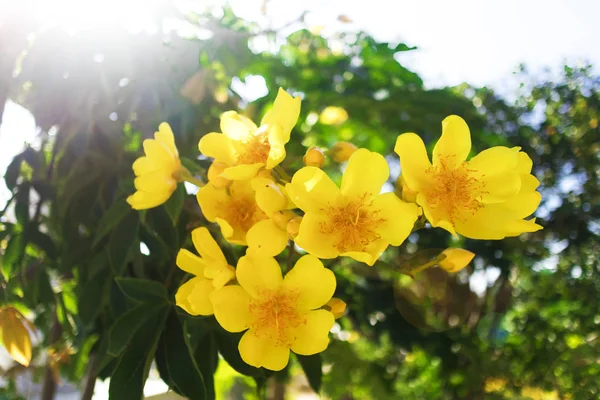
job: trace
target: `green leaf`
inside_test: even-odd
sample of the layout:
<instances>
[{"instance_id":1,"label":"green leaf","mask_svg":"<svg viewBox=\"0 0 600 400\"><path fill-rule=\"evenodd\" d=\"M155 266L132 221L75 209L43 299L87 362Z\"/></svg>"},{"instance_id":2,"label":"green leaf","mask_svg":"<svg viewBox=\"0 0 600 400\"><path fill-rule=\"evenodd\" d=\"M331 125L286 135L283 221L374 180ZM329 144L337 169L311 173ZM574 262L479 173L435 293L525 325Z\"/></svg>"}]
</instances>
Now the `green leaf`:
<instances>
[{"instance_id":1,"label":"green leaf","mask_svg":"<svg viewBox=\"0 0 600 400\"><path fill-rule=\"evenodd\" d=\"M10 237L8 241L7 245L2 262L2 273L7 281L13 274L17 265L21 260L24 254L25 248L25 238L23 233L18 233Z\"/></svg>"},{"instance_id":2,"label":"green leaf","mask_svg":"<svg viewBox=\"0 0 600 400\"><path fill-rule=\"evenodd\" d=\"M138 213L132 211L125 217L121 221L116 227L111 234L107 248L110 263L115 275L119 276L124 273L130 251L133 246L137 244L137 240L139 224L139 218Z\"/></svg>"},{"instance_id":3,"label":"green leaf","mask_svg":"<svg viewBox=\"0 0 600 400\"><path fill-rule=\"evenodd\" d=\"M85 326L91 326L94 322L101 309L102 309L108 298L110 285L112 279L112 275L107 267L99 270L89 278L89 280L83 285L79 299L79 316Z\"/></svg>"},{"instance_id":4,"label":"green leaf","mask_svg":"<svg viewBox=\"0 0 600 400\"><path fill-rule=\"evenodd\" d=\"M244 333L238 333L220 332L214 336L218 345L219 352L231 367L241 374L256 377L264 376L264 372L263 370L249 365L243 361L239 353L238 347L239 341Z\"/></svg>"},{"instance_id":5,"label":"green leaf","mask_svg":"<svg viewBox=\"0 0 600 400\"><path fill-rule=\"evenodd\" d=\"M192 354L190 346L182 325L174 309L168 318L166 327L159 342L157 353L157 364L160 362L163 371L161 375L166 375L169 383L173 385L173 389L183 396L193 400L202 400L208 398L204 384L203 376Z\"/></svg>"},{"instance_id":6,"label":"green leaf","mask_svg":"<svg viewBox=\"0 0 600 400\"><path fill-rule=\"evenodd\" d=\"M305 374L312 389L317 393L319 393L321 387L322 379L322 359L320 354L305 356L296 354L296 357L300 364Z\"/></svg>"},{"instance_id":7,"label":"green leaf","mask_svg":"<svg viewBox=\"0 0 600 400\"><path fill-rule=\"evenodd\" d=\"M115 281L123 293L128 297L136 301L142 302L155 301L159 300L167 303L169 298L165 286L158 282L150 280L134 278L116 278Z\"/></svg>"},{"instance_id":8,"label":"green leaf","mask_svg":"<svg viewBox=\"0 0 600 400\"><path fill-rule=\"evenodd\" d=\"M174 226L176 225L183 206L186 194L185 188L183 184L179 184L181 185L177 185L177 189L175 191L164 205L165 208Z\"/></svg>"},{"instance_id":9,"label":"green leaf","mask_svg":"<svg viewBox=\"0 0 600 400\"><path fill-rule=\"evenodd\" d=\"M19 175L21 167L22 160L22 154L18 154L20 155L15 156L11 162L8 166L5 173L4 177L6 185L9 190L13 191L16 185Z\"/></svg>"},{"instance_id":10,"label":"green leaf","mask_svg":"<svg viewBox=\"0 0 600 400\"><path fill-rule=\"evenodd\" d=\"M101 219L96 230L93 241L92 247L96 247L100 241L120 223L131 210L132 212L131 206L123 199L117 201L109 208Z\"/></svg>"},{"instance_id":11,"label":"green leaf","mask_svg":"<svg viewBox=\"0 0 600 400\"><path fill-rule=\"evenodd\" d=\"M161 313L155 313L152 317L145 320L139 328L131 340L130 344L120 358L111 376L109 391L109 398L112 400L139 400L143 398L143 390L145 382L148 376L149 370L156 351L161 332L167 315L168 309L164 308Z\"/></svg>"},{"instance_id":12,"label":"green leaf","mask_svg":"<svg viewBox=\"0 0 600 400\"><path fill-rule=\"evenodd\" d=\"M47 257L52 260L57 260L58 252L54 243L52 239L46 234L36 230L27 233L30 240L30 242L45 252Z\"/></svg>"},{"instance_id":13,"label":"green leaf","mask_svg":"<svg viewBox=\"0 0 600 400\"><path fill-rule=\"evenodd\" d=\"M28 182L24 182L18 187L18 191L15 200L15 215L18 222L23 226L28 226L30 219L30 186Z\"/></svg>"},{"instance_id":14,"label":"green leaf","mask_svg":"<svg viewBox=\"0 0 600 400\"><path fill-rule=\"evenodd\" d=\"M213 334L210 332L201 338L190 336L190 342L195 343L194 358L203 377L208 399L215 399L214 375L218 367L219 357L217 344ZM187 324L183 325L187 328Z\"/></svg>"},{"instance_id":15,"label":"green leaf","mask_svg":"<svg viewBox=\"0 0 600 400\"><path fill-rule=\"evenodd\" d=\"M109 331L109 340L108 353L115 356L120 355L125 349L144 322L158 313L164 313L167 306L165 303L144 303L137 306L125 313L115 320Z\"/></svg>"}]
</instances>

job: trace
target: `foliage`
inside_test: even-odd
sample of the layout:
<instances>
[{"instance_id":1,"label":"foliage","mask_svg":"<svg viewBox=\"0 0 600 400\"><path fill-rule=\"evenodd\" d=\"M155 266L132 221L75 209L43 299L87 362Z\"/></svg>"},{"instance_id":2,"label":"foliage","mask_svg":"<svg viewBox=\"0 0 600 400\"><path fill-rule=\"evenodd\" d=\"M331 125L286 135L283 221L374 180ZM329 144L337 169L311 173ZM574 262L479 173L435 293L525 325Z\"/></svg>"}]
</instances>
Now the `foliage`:
<instances>
[{"instance_id":1,"label":"foliage","mask_svg":"<svg viewBox=\"0 0 600 400\"><path fill-rule=\"evenodd\" d=\"M518 145L534 159L534 174L541 180L544 202L538 214L544 231L502 241L461 240L458 244L476 254L473 274L499 275L480 294L470 289L467 270L452 276L437 268L417 274L409 287L422 289L423 297L407 297L404 280L392 263L380 262L373 269L344 258L327 264L339 279L336 295L348 302L348 312L334 328L334 340L321 359L299 359L313 388L333 398L357 399L432 398L524 398L538 389L563 398L588 399L598 396L598 311L594 301L600 292L597 236L600 216L598 119L600 81L588 68L565 68L559 79L540 80L522 72L523 85L513 105L489 90L467 87L426 90L419 76L398 62L410 48L404 44L379 43L365 33L346 33L327 38L303 28L295 32L275 51L265 51L260 42L276 43L276 37L240 19L226 8L220 17L209 14L182 16L166 2L154 18L176 17L193 27L211 30L211 39L166 34L134 34L123 28L96 40L86 31L74 36L57 27L37 31L17 64L17 76L9 77L10 97L32 112L40 129L39 140L14 158L3 178L13 197L1 213L2 297L31 317L43 340L34 349L34 365L48 349L74 353L57 365L63 378L78 383L86 376L111 379L110 398L139 399L152 361L169 388L192 399L210 398L219 390L213 377L225 362L238 372L253 378L261 394L274 373L244 364L237 350L238 335L225 332L214 319L187 315L174 306L174 293L187 276L174 265L177 249L190 246L189 232L198 225L209 226L192 196L140 213L129 209L124 199L134 191L131 164L141 153L141 144L163 120L172 125L184 167L205 180L209 161L197 157L197 142L204 133L218 131L221 111L242 108L253 120L260 120L280 86L303 94L301 114L290 143L284 169L297 170L308 146L330 147L343 140L391 156L397 133L418 132L427 144L435 142L444 116L456 113L469 122L475 150L497 145ZM448 247L449 235L439 229L415 232L391 257L399 261L422 250ZM256 75L263 76L270 95L249 103L236 92L232 79L246 80ZM322 123L318 116L329 105L344 108L350 118L338 125ZM242 248L220 243L231 265L242 255ZM24 38L34 27L25 23L13 33ZM331 163L331 173L341 177L341 170Z\"/></svg>"}]
</instances>

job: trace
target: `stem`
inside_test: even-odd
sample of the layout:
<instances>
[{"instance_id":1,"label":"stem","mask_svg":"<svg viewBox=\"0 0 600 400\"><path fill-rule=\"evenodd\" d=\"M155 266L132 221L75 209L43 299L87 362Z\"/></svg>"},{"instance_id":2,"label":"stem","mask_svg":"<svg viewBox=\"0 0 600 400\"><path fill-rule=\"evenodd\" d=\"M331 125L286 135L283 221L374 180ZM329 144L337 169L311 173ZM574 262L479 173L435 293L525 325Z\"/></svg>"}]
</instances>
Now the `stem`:
<instances>
[{"instance_id":1,"label":"stem","mask_svg":"<svg viewBox=\"0 0 600 400\"><path fill-rule=\"evenodd\" d=\"M55 396L56 390L57 385L54 379L53 371L49 363L45 370L43 386L41 395L39 400L54 400ZM62 332L62 328L58 320L56 312L54 314L52 327L50 331L48 347L54 344L58 341L60 337Z\"/></svg>"},{"instance_id":2,"label":"stem","mask_svg":"<svg viewBox=\"0 0 600 400\"><path fill-rule=\"evenodd\" d=\"M205 186L205 183L198 179L194 177L188 169L182 166L180 171L179 174L178 180L181 181L185 181L195 185L196 186L200 188L201 187Z\"/></svg>"},{"instance_id":3,"label":"stem","mask_svg":"<svg viewBox=\"0 0 600 400\"><path fill-rule=\"evenodd\" d=\"M96 361L97 354L95 353L89 356L89 367L88 371L86 384L82 395L81 400L91 400L94 393L95 384L97 379L96 368Z\"/></svg>"},{"instance_id":4,"label":"stem","mask_svg":"<svg viewBox=\"0 0 600 400\"><path fill-rule=\"evenodd\" d=\"M281 166L278 165L273 168L273 172L274 170L284 182L289 183L291 182L291 177L285 172Z\"/></svg>"}]
</instances>

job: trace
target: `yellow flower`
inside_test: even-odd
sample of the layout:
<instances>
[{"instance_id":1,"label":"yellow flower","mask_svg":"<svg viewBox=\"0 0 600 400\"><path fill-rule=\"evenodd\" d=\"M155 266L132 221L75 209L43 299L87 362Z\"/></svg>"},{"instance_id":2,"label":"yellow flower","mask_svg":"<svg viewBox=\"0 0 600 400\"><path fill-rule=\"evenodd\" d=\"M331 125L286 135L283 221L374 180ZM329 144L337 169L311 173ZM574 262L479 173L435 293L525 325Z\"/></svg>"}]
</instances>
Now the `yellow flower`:
<instances>
[{"instance_id":1,"label":"yellow flower","mask_svg":"<svg viewBox=\"0 0 600 400\"><path fill-rule=\"evenodd\" d=\"M223 163L227 166L222 173L223 177L233 180L245 180L253 178L261 168L272 169L280 163L286 156L285 145L290 139L291 130L296 123L299 116L301 100L298 96L294 98L280 88L272 109L265 115L259 128L248 118L233 111L225 112L221 117L221 129L223 133L209 133L203 136L199 143L199 149L202 154Z\"/></svg>"},{"instance_id":2,"label":"yellow flower","mask_svg":"<svg viewBox=\"0 0 600 400\"><path fill-rule=\"evenodd\" d=\"M233 181L230 187L223 189L216 188L213 184L209 183L198 190L197 195L197 200L205 217L208 221L218 223L225 239L231 243L242 245L247 245L247 236L248 232L254 225L260 221L268 219L268 217L261 209L256 202L255 193L250 181Z\"/></svg>"},{"instance_id":3,"label":"yellow flower","mask_svg":"<svg viewBox=\"0 0 600 400\"><path fill-rule=\"evenodd\" d=\"M485 150L466 162L471 146L471 141L469 128L463 119L457 116L449 116L442 122L442 135L433 149L433 164L429 161L424 144L420 137L413 133L406 133L399 136L394 150L400 157L403 178L408 188L416 194L416 203L422 207L427 218L433 227L440 227L455 235L459 233L472 239L501 239L508 236L517 236L524 232L533 232L543 228L535 223L535 219L523 220L535 211L541 201L541 195L534 190L539 186L539 182L531 173L532 163L530 158L517 147L513 148L498 146Z\"/></svg>"},{"instance_id":4,"label":"yellow flower","mask_svg":"<svg viewBox=\"0 0 600 400\"><path fill-rule=\"evenodd\" d=\"M461 270L467 266L471 262L475 255L475 254L467 250L459 248L446 248L440 255L440 260L438 261L438 265L445 270L449 272L457 272Z\"/></svg>"},{"instance_id":5,"label":"yellow flower","mask_svg":"<svg viewBox=\"0 0 600 400\"><path fill-rule=\"evenodd\" d=\"M326 308L334 315L335 319L337 319L343 316L346 310L346 304L343 300L334 297L326 304Z\"/></svg>"},{"instance_id":6,"label":"yellow flower","mask_svg":"<svg viewBox=\"0 0 600 400\"><path fill-rule=\"evenodd\" d=\"M32 347L30 335L27 327L30 323L18 310L11 306L0 307L0 338L4 347L13 359L24 366L28 366L31 360L32 354Z\"/></svg>"},{"instance_id":7,"label":"yellow flower","mask_svg":"<svg viewBox=\"0 0 600 400\"><path fill-rule=\"evenodd\" d=\"M178 180L181 178L181 164L171 128L168 124L163 122L159 126L159 130L154 134L155 139L148 139L143 142L145 156L138 158L133 164L133 170L136 176L135 183L136 192L127 198L127 202L136 210L153 208L160 205L167 201L171 195L176 189Z\"/></svg>"},{"instance_id":8,"label":"yellow flower","mask_svg":"<svg viewBox=\"0 0 600 400\"><path fill-rule=\"evenodd\" d=\"M217 321L228 332L241 332L247 330L240 340L238 348L242 359L250 365L276 371L281 370L288 364L290 351L302 355L311 355L324 351L329 343L328 333L334 324L334 317L332 313L321 308L331 299L336 287L336 280L334 274L323 266L320 260L308 254L300 258L283 279L280 266L274 258L254 256L250 254L241 258L236 269L238 285L230 285L214 292L211 296Z\"/></svg>"},{"instance_id":9,"label":"yellow flower","mask_svg":"<svg viewBox=\"0 0 600 400\"><path fill-rule=\"evenodd\" d=\"M327 106L321 113L319 119L322 124L329 125L339 125L343 123L348 119L348 115L347 111L343 108L334 106Z\"/></svg>"},{"instance_id":10,"label":"yellow flower","mask_svg":"<svg viewBox=\"0 0 600 400\"><path fill-rule=\"evenodd\" d=\"M320 258L334 258L340 256L348 256L372 266L389 244L398 246L408 237L420 212L416 205L403 202L393 193L380 194L382 187L389 177L389 168L383 156L365 149L359 149L352 155L342 178L341 189L320 169L313 167L304 167L297 172L286 188L291 199L305 214L300 224L299 233L295 240L297 244L308 252Z\"/></svg>"},{"instance_id":11,"label":"yellow flower","mask_svg":"<svg viewBox=\"0 0 600 400\"><path fill-rule=\"evenodd\" d=\"M213 306L208 297L214 290L219 289L235 277L235 270L227 262L219 246L204 226L192 231L192 241L200 257L185 249L179 251L176 261L177 267L195 276L180 287L175 296L176 304L191 315L213 315Z\"/></svg>"},{"instance_id":12,"label":"yellow flower","mask_svg":"<svg viewBox=\"0 0 600 400\"><path fill-rule=\"evenodd\" d=\"M288 221L296 215L288 210L294 207L287 196L284 187L274 182L272 179L263 177L256 177L251 180L251 185L255 193L256 202L259 207L269 218L261 221L260 221L250 228L247 234L247 243L249 247L248 251L257 253L259 255L270 257L274 257L284 250L288 242L288 234L286 229Z\"/></svg>"}]
</instances>

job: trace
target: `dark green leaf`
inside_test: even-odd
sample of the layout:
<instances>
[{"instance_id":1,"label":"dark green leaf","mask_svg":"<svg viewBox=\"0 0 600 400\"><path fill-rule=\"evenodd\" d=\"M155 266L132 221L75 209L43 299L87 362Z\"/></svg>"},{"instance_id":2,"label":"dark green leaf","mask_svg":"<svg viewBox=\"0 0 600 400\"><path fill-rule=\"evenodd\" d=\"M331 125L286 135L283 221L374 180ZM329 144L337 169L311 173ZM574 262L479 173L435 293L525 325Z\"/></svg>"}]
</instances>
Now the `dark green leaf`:
<instances>
[{"instance_id":1,"label":"dark green leaf","mask_svg":"<svg viewBox=\"0 0 600 400\"><path fill-rule=\"evenodd\" d=\"M87 283L83 286L79 300L79 315L84 325L88 326L92 325L100 311L106 303L108 298L110 285L112 276L108 268L97 270L97 273L91 276Z\"/></svg>"},{"instance_id":2,"label":"dark green leaf","mask_svg":"<svg viewBox=\"0 0 600 400\"><path fill-rule=\"evenodd\" d=\"M143 396L143 390L157 346L167 313L166 307L162 313L155 313L152 317L145 320L131 340L130 344L118 361L115 369L112 374L109 389L109 398L112 400L140 400Z\"/></svg>"},{"instance_id":3,"label":"dark green leaf","mask_svg":"<svg viewBox=\"0 0 600 400\"><path fill-rule=\"evenodd\" d=\"M159 342L157 353L157 363L161 362L162 375L167 376L168 383L172 384L174 390L191 400L202 400L207 398L207 395L203 380L203 376L191 353L191 349L182 325L174 309L168 318L166 327Z\"/></svg>"},{"instance_id":4,"label":"dark green leaf","mask_svg":"<svg viewBox=\"0 0 600 400\"><path fill-rule=\"evenodd\" d=\"M164 206L174 226L176 225L183 206L186 194L185 188L183 184L178 185L176 190L171 196Z\"/></svg>"},{"instance_id":5,"label":"dark green leaf","mask_svg":"<svg viewBox=\"0 0 600 400\"><path fill-rule=\"evenodd\" d=\"M114 203L106 212L100 221L95 233L92 247L96 247L99 242L120 223L127 214L132 211L131 206L124 200L119 200Z\"/></svg>"},{"instance_id":6,"label":"dark green leaf","mask_svg":"<svg viewBox=\"0 0 600 400\"><path fill-rule=\"evenodd\" d=\"M322 379L322 359L320 354L305 356L296 354L296 358L297 358L307 378L312 389L317 393L319 393L321 387Z\"/></svg>"},{"instance_id":7,"label":"dark green leaf","mask_svg":"<svg viewBox=\"0 0 600 400\"><path fill-rule=\"evenodd\" d=\"M144 279L128 278L116 278L115 281L123 293L128 297L136 301L146 302L159 300L164 302L168 302L168 294L164 285L158 282Z\"/></svg>"},{"instance_id":8,"label":"dark green leaf","mask_svg":"<svg viewBox=\"0 0 600 400\"><path fill-rule=\"evenodd\" d=\"M206 334L201 338L195 338L194 336L190 336L190 342L195 344L194 358L203 377L208 399L215 399L214 375L218 366L219 359L217 343L212 332Z\"/></svg>"},{"instance_id":9,"label":"dark green leaf","mask_svg":"<svg viewBox=\"0 0 600 400\"><path fill-rule=\"evenodd\" d=\"M8 166L5 173L4 177L7 188L12 191L15 188L20 171L22 160L22 154L15 156L11 162Z\"/></svg>"},{"instance_id":10,"label":"dark green leaf","mask_svg":"<svg viewBox=\"0 0 600 400\"><path fill-rule=\"evenodd\" d=\"M26 226L29 224L30 216L30 186L28 182L25 182L19 185L17 194L15 198L15 215L18 221L22 226Z\"/></svg>"},{"instance_id":11,"label":"dark green leaf","mask_svg":"<svg viewBox=\"0 0 600 400\"><path fill-rule=\"evenodd\" d=\"M30 240L30 242L45 252L47 257L52 260L56 260L58 253L55 245L52 239L46 234L36 230L27 233Z\"/></svg>"},{"instance_id":12,"label":"dark green leaf","mask_svg":"<svg viewBox=\"0 0 600 400\"><path fill-rule=\"evenodd\" d=\"M109 331L109 340L108 353L115 356L120 355L125 349L144 322L155 316L156 313L162 314L167 307L166 303L144 303L137 306L125 313L115 320Z\"/></svg>"},{"instance_id":13,"label":"dark green leaf","mask_svg":"<svg viewBox=\"0 0 600 400\"><path fill-rule=\"evenodd\" d=\"M25 248L25 238L23 233L18 233L10 237L8 241L7 245L2 262L2 273L7 281L13 274L17 265L21 261L24 254Z\"/></svg>"},{"instance_id":14,"label":"dark green leaf","mask_svg":"<svg viewBox=\"0 0 600 400\"><path fill-rule=\"evenodd\" d=\"M110 237L107 249L110 263L115 275L119 276L124 273L130 251L133 247L138 244L137 240L139 223L139 217L137 212L131 211L116 227L111 234Z\"/></svg>"}]
</instances>

